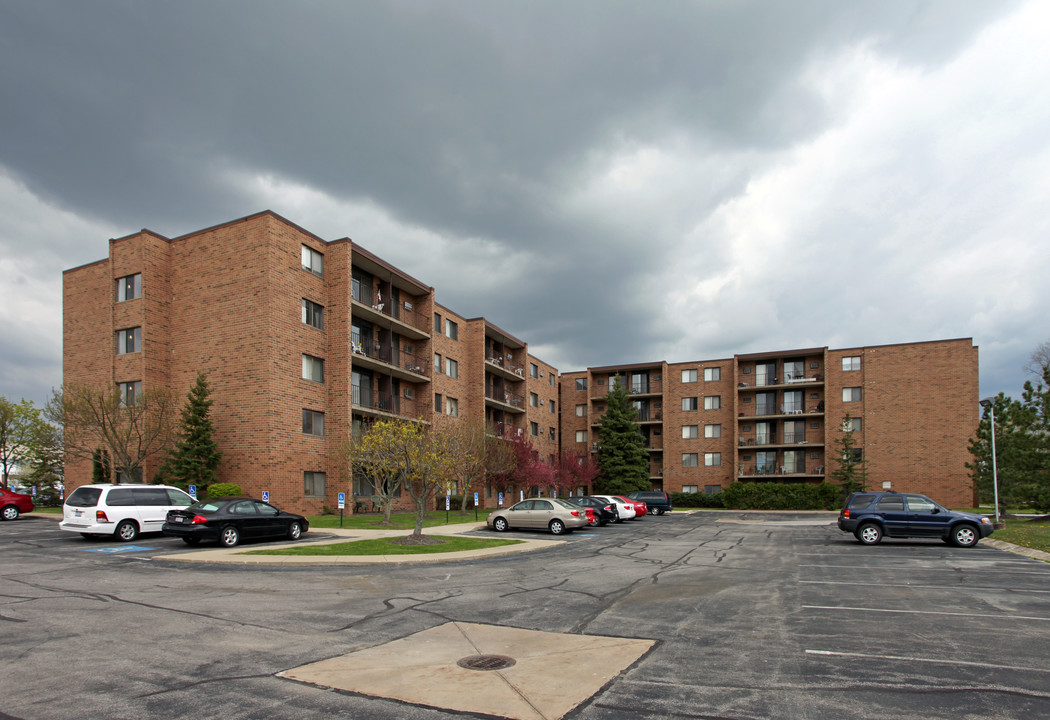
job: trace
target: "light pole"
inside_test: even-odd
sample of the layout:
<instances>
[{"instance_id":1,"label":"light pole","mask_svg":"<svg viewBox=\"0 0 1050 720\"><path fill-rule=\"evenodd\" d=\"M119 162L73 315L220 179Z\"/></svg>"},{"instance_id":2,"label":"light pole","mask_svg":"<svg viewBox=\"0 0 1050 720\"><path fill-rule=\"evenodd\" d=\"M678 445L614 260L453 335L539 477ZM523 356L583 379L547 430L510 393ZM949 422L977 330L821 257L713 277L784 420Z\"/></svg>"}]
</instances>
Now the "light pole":
<instances>
[{"instance_id":1,"label":"light pole","mask_svg":"<svg viewBox=\"0 0 1050 720\"><path fill-rule=\"evenodd\" d=\"M998 496L997 467L995 436L995 419L993 398L980 399L980 404L989 410L991 422L991 443L993 467L993 488L995 508L995 522L997 525L1000 521Z\"/></svg>"}]
</instances>

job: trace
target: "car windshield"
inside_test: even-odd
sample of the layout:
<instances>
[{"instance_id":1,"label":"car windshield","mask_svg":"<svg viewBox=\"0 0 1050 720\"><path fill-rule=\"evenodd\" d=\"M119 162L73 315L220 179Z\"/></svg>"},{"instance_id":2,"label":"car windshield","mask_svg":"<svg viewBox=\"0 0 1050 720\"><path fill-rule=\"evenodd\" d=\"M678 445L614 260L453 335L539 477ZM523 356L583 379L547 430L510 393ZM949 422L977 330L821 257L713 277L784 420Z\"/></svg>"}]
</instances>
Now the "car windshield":
<instances>
[{"instance_id":1,"label":"car windshield","mask_svg":"<svg viewBox=\"0 0 1050 720\"><path fill-rule=\"evenodd\" d=\"M562 507L569 509L576 509L578 506L571 503L565 500L561 499L551 499L551 501Z\"/></svg>"}]
</instances>

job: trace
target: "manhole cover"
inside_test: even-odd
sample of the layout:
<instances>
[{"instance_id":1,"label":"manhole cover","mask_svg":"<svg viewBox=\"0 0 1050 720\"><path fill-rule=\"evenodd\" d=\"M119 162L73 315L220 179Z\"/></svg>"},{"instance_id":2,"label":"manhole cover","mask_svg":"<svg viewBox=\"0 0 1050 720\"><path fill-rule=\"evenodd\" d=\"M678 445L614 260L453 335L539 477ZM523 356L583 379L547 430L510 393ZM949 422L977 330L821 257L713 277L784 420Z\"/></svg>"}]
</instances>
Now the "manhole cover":
<instances>
[{"instance_id":1,"label":"manhole cover","mask_svg":"<svg viewBox=\"0 0 1050 720\"><path fill-rule=\"evenodd\" d=\"M468 669L482 671L488 671L504 669L515 665L516 661L512 658L504 655L483 654L464 657L457 661L458 666Z\"/></svg>"}]
</instances>

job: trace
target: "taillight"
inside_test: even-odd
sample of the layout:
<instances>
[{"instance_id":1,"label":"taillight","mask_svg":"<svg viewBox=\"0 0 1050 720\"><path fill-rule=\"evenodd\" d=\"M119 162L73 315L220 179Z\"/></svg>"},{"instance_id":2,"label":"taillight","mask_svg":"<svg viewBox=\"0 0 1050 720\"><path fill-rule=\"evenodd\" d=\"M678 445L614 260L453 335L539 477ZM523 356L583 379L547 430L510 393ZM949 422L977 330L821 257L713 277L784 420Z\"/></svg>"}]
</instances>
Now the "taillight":
<instances>
[{"instance_id":1,"label":"taillight","mask_svg":"<svg viewBox=\"0 0 1050 720\"><path fill-rule=\"evenodd\" d=\"M579 511L571 511L571 514L576 517L579 517L580 513Z\"/></svg>"},{"instance_id":2,"label":"taillight","mask_svg":"<svg viewBox=\"0 0 1050 720\"><path fill-rule=\"evenodd\" d=\"M202 515L197 514L193 517L190 524L203 524L207 522L208 518Z\"/></svg>"},{"instance_id":3,"label":"taillight","mask_svg":"<svg viewBox=\"0 0 1050 720\"><path fill-rule=\"evenodd\" d=\"M843 517L847 519L850 518L850 511L848 508L843 511Z\"/></svg>"},{"instance_id":4,"label":"taillight","mask_svg":"<svg viewBox=\"0 0 1050 720\"><path fill-rule=\"evenodd\" d=\"M107 516L105 512L101 510L96 510L96 522L108 523L109 521Z\"/></svg>"}]
</instances>

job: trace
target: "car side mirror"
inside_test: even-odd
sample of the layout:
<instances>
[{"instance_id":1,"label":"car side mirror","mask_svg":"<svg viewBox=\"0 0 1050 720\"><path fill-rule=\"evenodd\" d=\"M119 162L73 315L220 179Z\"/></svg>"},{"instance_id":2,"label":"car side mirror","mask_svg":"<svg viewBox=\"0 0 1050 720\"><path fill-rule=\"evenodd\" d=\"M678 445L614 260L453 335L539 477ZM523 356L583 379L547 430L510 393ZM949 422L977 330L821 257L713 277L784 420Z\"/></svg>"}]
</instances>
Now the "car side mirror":
<instances>
[{"instance_id":1,"label":"car side mirror","mask_svg":"<svg viewBox=\"0 0 1050 720\"><path fill-rule=\"evenodd\" d=\"M932 514L937 514L940 512L940 508L935 508L932 510Z\"/></svg>"}]
</instances>

